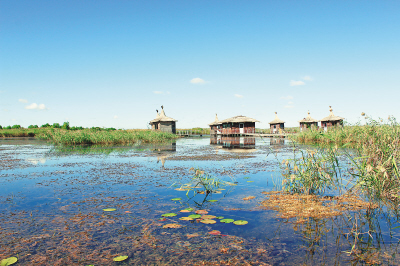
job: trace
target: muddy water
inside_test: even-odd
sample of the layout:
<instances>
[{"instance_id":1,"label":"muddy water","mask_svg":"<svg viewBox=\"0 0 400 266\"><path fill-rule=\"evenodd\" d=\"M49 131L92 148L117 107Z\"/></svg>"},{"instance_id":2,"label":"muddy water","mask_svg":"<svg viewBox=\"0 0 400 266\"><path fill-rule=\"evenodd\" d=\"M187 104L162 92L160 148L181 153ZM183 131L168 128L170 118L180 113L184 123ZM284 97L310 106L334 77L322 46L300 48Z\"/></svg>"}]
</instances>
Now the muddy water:
<instances>
[{"instance_id":1,"label":"muddy water","mask_svg":"<svg viewBox=\"0 0 400 266\"><path fill-rule=\"evenodd\" d=\"M176 143L157 145L152 144L127 147L55 147L47 143L29 139L23 140L0 140L0 259L18 255L18 265L246 265L338 265L375 263L398 265L399 221L396 209L381 208L347 213L333 218L309 219L306 223L298 224L291 220L279 218L277 212L260 208L260 204L265 198L265 192L281 189L282 182L279 163L283 159L292 157L292 145L282 140L257 139L239 143L227 142L222 143L208 138L179 139ZM178 188L194 185L192 168L203 171L211 177L223 181L214 193L202 194L203 188L197 187L185 192ZM193 214L197 210L206 210L208 214L248 222L245 226L222 222L214 218L216 224L205 224L199 221L186 221L178 219ZM122 262L113 262L113 258L124 254L129 258ZM168 224L178 224L180 228L163 228ZM190 214L179 211L189 207L194 209ZM164 213L176 213L177 216L162 218ZM221 231L220 235L208 234L213 230ZM105 212L105 208L115 208L115 211Z\"/></svg>"}]
</instances>

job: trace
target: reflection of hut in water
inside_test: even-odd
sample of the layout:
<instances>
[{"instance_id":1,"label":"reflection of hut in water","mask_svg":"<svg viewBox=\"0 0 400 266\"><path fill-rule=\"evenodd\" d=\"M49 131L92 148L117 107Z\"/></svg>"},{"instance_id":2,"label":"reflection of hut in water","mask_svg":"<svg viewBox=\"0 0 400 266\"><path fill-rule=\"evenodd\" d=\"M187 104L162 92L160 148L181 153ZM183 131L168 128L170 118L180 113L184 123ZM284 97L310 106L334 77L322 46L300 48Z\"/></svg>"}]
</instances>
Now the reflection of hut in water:
<instances>
[{"instance_id":1,"label":"reflection of hut in water","mask_svg":"<svg viewBox=\"0 0 400 266\"><path fill-rule=\"evenodd\" d=\"M157 153L157 163L161 162L162 166L163 169L167 158L173 155L173 152L176 152L176 143L174 142L175 143L162 144L158 144L153 146L153 149L154 153Z\"/></svg>"},{"instance_id":2,"label":"reflection of hut in water","mask_svg":"<svg viewBox=\"0 0 400 266\"><path fill-rule=\"evenodd\" d=\"M329 127L338 126L343 126L343 122L344 118L340 117L337 116L333 114L333 110L330 105L330 112L329 116L326 117L320 120L321 122L321 127L325 128L324 129L324 131L327 131Z\"/></svg>"},{"instance_id":3,"label":"reflection of hut in water","mask_svg":"<svg viewBox=\"0 0 400 266\"><path fill-rule=\"evenodd\" d=\"M209 124L210 128L210 135L214 135L219 134L220 129L221 125L221 123L218 118L217 113L215 119L215 121L214 122Z\"/></svg>"},{"instance_id":4,"label":"reflection of hut in water","mask_svg":"<svg viewBox=\"0 0 400 266\"><path fill-rule=\"evenodd\" d=\"M210 138L210 144L213 145L221 145L221 135L211 135Z\"/></svg>"},{"instance_id":5,"label":"reflection of hut in water","mask_svg":"<svg viewBox=\"0 0 400 266\"><path fill-rule=\"evenodd\" d=\"M156 118L152 120L151 120L149 124L152 126L152 130L157 130L171 133L176 134L176 124L177 120L174 119L166 116L162 105L161 108L162 108L161 113L158 113L158 110L156 110L157 112Z\"/></svg>"},{"instance_id":6,"label":"reflection of hut in water","mask_svg":"<svg viewBox=\"0 0 400 266\"><path fill-rule=\"evenodd\" d=\"M309 111L307 117L299 121L300 125L300 131L303 131L309 129L317 129L318 127L318 120L313 119L310 115L310 113Z\"/></svg>"},{"instance_id":7,"label":"reflection of hut in water","mask_svg":"<svg viewBox=\"0 0 400 266\"><path fill-rule=\"evenodd\" d=\"M284 138L270 138L270 145L284 145L285 141Z\"/></svg>"},{"instance_id":8,"label":"reflection of hut in water","mask_svg":"<svg viewBox=\"0 0 400 266\"><path fill-rule=\"evenodd\" d=\"M254 149L255 147L255 138L253 137L243 137L235 136L237 137L229 136L222 136L221 139L220 143L221 143L223 148L236 149Z\"/></svg>"},{"instance_id":9,"label":"reflection of hut in water","mask_svg":"<svg viewBox=\"0 0 400 266\"><path fill-rule=\"evenodd\" d=\"M255 122L259 122L258 120L244 116L240 115L241 116L237 116L223 120L219 122L219 129L217 130L217 134L228 135L235 135L240 136L241 134L254 133L255 133Z\"/></svg>"},{"instance_id":10,"label":"reflection of hut in water","mask_svg":"<svg viewBox=\"0 0 400 266\"><path fill-rule=\"evenodd\" d=\"M277 115L277 112L275 112L275 119L269 123L270 125L270 130L272 134L284 133L283 132L284 128L284 124L285 122L279 119Z\"/></svg>"}]
</instances>

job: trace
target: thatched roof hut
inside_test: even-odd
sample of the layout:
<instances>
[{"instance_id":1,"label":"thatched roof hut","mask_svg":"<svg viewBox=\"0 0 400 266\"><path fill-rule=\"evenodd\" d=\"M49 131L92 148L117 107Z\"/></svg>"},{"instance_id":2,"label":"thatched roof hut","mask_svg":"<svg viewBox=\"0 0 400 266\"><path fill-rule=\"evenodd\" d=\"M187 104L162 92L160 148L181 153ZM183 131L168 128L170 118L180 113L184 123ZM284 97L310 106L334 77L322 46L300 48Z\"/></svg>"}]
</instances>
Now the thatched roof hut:
<instances>
[{"instance_id":1,"label":"thatched roof hut","mask_svg":"<svg viewBox=\"0 0 400 266\"><path fill-rule=\"evenodd\" d=\"M285 122L278 117L277 112L275 112L275 119L270 122L269 121L270 126L270 130L272 134L280 133L280 132L284 130L284 124Z\"/></svg>"},{"instance_id":2,"label":"thatched roof hut","mask_svg":"<svg viewBox=\"0 0 400 266\"><path fill-rule=\"evenodd\" d=\"M252 123L259 122L261 122L255 119L240 115L238 116L232 117L221 121L220 123L222 124L227 123L244 123L248 122Z\"/></svg>"},{"instance_id":3,"label":"thatched roof hut","mask_svg":"<svg viewBox=\"0 0 400 266\"><path fill-rule=\"evenodd\" d=\"M162 109L160 114L156 109L157 114L155 119L151 120L149 124L152 126L152 130L159 130L164 132L168 132L176 134L176 122L178 121L170 117L167 117L163 108L163 106L161 106Z\"/></svg>"},{"instance_id":4,"label":"thatched roof hut","mask_svg":"<svg viewBox=\"0 0 400 266\"><path fill-rule=\"evenodd\" d=\"M330 110L330 115L320 120L321 122L321 127L323 127L325 131L326 130L330 127L338 125L343 126L343 122L344 118L337 116L333 114L333 111L331 106L329 106Z\"/></svg>"},{"instance_id":5,"label":"thatched roof hut","mask_svg":"<svg viewBox=\"0 0 400 266\"><path fill-rule=\"evenodd\" d=\"M207 125L212 126L216 126L221 124L221 123L218 118L217 114L216 114L214 122L213 122Z\"/></svg>"},{"instance_id":6,"label":"thatched roof hut","mask_svg":"<svg viewBox=\"0 0 400 266\"><path fill-rule=\"evenodd\" d=\"M281 124L285 123L283 120L279 119L278 114L277 116L277 112L275 112L275 119L268 123L272 125L275 124Z\"/></svg>"},{"instance_id":7,"label":"thatched roof hut","mask_svg":"<svg viewBox=\"0 0 400 266\"><path fill-rule=\"evenodd\" d=\"M309 111L307 117L299 121L300 125L300 129L302 132L304 128L305 129L313 127L318 127L318 120L315 119L310 116L310 112Z\"/></svg>"}]
</instances>

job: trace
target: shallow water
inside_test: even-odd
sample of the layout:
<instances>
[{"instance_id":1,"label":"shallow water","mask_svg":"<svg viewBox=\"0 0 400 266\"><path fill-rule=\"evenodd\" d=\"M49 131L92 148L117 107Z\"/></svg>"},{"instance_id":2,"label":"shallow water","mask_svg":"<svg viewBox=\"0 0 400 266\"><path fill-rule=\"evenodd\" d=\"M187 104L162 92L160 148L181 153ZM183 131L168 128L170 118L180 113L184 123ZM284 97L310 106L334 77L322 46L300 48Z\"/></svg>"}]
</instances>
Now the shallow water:
<instances>
[{"instance_id":1,"label":"shallow water","mask_svg":"<svg viewBox=\"0 0 400 266\"><path fill-rule=\"evenodd\" d=\"M334 218L310 219L307 223L297 224L292 220L278 218L276 211L262 209L259 203L266 198L262 192L280 190L282 182L279 164L283 159L293 158L293 149L290 143L282 139L257 139L246 146L214 142L208 138L181 138L175 143L158 145L152 144L127 147L81 147L69 148L55 147L45 142L30 139L20 140L0 140L0 184L2 192L0 196L0 259L18 255L20 266L35 263L39 265L238 265L337 265L377 263L397 265L400 232L398 211L384 208L347 213ZM193 174L190 168L199 169L216 178L229 182L221 187L220 193L198 194L193 191L178 191L179 186L192 182ZM199 210L207 210L209 215L248 221L246 225L225 224L216 219L216 224L205 224L194 221L183 221L178 219L193 213L182 213L178 211L189 207ZM128 259L122 262L112 262L113 257L127 255ZM168 223L179 223L182 228L162 228ZM167 217L165 221L160 220L163 213L177 213L176 217ZM208 233L213 230L219 230L222 234L216 236ZM116 208L114 212L103 212L104 208ZM351 252L353 247L358 247L359 252ZM242 199L254 195L250 201ZM177 201L170 200L178 197L182 199Z\"/></svg>"}]
</instances>

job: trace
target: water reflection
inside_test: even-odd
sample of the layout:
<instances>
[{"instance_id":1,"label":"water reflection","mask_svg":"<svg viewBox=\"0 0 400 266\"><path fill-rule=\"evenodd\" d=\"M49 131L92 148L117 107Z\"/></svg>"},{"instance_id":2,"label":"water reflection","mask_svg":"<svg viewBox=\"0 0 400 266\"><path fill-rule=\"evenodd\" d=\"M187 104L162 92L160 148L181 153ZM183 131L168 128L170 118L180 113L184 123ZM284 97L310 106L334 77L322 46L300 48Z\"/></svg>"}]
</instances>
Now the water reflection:
<instances>
[{"instance_id":1,"label":"water reflection","mask_svg":"<svg viewBox=\"0 0 400 266\"><path fill-rule=\"evenodd\" d=\"M255 149L255 144L256 142L254 137L240 137L224 136L220 136L216 135L218 136L211 136L210 139L210 144L213 145L219 145L223 148L228 149Z\"/></svg>"}]
</instances>

